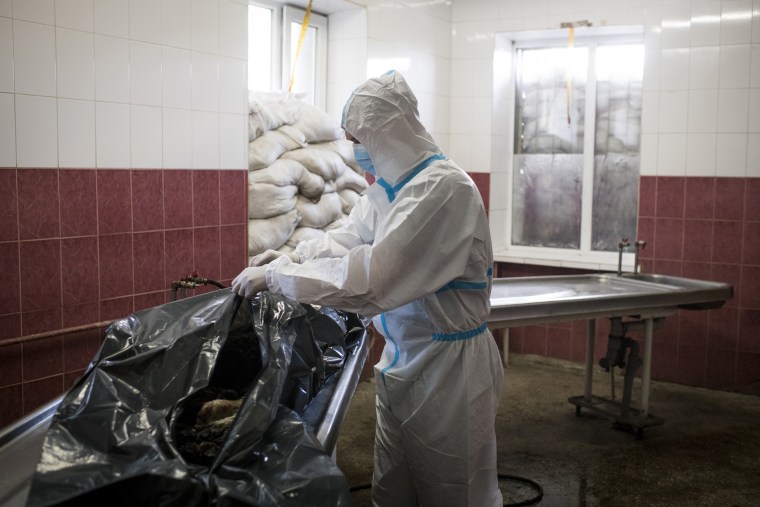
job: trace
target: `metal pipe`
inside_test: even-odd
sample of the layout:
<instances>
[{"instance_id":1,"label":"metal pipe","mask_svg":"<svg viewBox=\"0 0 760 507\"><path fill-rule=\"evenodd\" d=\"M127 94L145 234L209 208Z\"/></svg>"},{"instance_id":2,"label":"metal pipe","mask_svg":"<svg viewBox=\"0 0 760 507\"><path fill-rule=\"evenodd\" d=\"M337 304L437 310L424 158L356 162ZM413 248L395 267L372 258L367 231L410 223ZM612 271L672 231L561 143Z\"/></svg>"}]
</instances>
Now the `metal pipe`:
<instances>
[{"instance_id":1,"label":"metal pipe","mask_svg":"<svg viewBox=\"0 0 760 507\"><path fill-rule=\"evenodd\" d=\"M587 324L586 349L586 372L584 396L584 400L590 404L592 400L592 389L594 354L596 325L596 319L590 319Z\"/></svg>"},{"instance_id":2,"label":"metal pipe","mask_svg":"<svg viewBox=\"0 0 760 507\"><path fill-rule=\"evenodd\" d=\"M46 338L70 334L78 332L91 330L108 327L115 321L110 320L66 328L62 328L29 335L21 336L0 340L0 346L10 345L18 343L34 341Z\"/></svg>"}]
</instances>

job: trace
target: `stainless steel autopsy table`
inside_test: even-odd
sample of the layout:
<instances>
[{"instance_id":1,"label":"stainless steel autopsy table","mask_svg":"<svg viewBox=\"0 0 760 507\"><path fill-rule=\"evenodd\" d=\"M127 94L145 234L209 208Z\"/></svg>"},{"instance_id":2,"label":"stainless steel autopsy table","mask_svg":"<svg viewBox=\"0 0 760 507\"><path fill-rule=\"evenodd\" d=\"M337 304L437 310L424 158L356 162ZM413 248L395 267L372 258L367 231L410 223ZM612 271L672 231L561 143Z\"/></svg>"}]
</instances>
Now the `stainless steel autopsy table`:
<instances>
[{"instance_id":1,"label":"stainless steel autopsy table","mask_svg":"<svg viewBox=\"0 0 760 507\"><path fill-rule=\"evenodd\" d=\"M491 312L488 323L491 330L577 320L587 320L585 367L586 374L584 395L569 398L579 415L582 407L605 416L636 431L638 438L642 437L644 427L661 424L662 420L649 414L649 396L651 372L652 338L655 322L675 313L679 310L704 310L718 308L733 296L733 287L723 283L654 274L604 274L572 275L494 279L491 296ZM644 329L644 345L641 376L641 393L639 410L632 412L618 403L592 394L596 324L597 319L629 319L625 323L633 329L638 326ZM505 362L508 355L508 332L504 342Z\"/></svg>"}]
</instances>

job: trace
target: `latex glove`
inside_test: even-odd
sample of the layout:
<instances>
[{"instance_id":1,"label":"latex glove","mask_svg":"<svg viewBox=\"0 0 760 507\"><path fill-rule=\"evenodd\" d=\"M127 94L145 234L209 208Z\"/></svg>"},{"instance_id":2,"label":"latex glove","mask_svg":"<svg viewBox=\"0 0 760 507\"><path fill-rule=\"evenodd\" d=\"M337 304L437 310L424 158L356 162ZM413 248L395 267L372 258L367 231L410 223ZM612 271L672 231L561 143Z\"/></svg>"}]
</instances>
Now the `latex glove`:
<instances>
[{"instance_id":1,"label":"latex glove","mask_svg":"<svg viewBox=\"0 0 760 507\"><path fill-rule=\"evenodd\" d=\"M267 289L266 280L266 267L262 266L245 268L233 281L232 286L232 290L241 296L248 297L253 297L261 291Z\"/></svg>"},{"instance_id":2,"label":"latex glove","mask_svg":"<svg viewBox=\"0 0 760 507\"><path fill-rule=\"evenodd\" d=\"M282 256L288 256L292 262L300 263L300 258L295 252L287 253L288 254L274 250L270 249L260 254L255 256L251 259L250 266L262 266L270 263L278 258Z\"/></svg>"}]
</instances>

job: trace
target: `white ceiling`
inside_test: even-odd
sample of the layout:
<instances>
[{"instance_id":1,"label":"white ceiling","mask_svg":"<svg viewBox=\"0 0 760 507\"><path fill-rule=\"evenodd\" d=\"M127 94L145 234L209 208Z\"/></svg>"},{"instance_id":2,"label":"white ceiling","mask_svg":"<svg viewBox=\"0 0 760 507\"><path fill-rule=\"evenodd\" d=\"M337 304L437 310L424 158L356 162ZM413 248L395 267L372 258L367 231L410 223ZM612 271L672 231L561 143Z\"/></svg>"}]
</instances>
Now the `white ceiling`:
<instances>
[{"instance_id":1,"label":"white ceiling","mask_svg":"<svg viewBox=\"0 0 760 507\"><path fill-rule=\"evenodd\" d=\"M363 7L348 0L312 0L312 10L316 13L327 15L337 12ZM279 3L290 5L306 9L309 0L275 0Z\"/></svg>"}]
</instances>

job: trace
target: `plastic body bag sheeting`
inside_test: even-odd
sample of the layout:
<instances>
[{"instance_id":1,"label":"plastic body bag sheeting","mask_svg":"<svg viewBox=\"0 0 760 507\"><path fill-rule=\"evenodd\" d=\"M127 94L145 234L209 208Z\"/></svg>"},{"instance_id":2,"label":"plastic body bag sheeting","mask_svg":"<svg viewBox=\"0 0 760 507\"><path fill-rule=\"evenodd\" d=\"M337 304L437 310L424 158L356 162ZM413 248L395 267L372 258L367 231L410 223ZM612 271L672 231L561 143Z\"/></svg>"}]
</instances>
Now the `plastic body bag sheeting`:
<instances>
[{"instance_id":1,"label":"plastic body bag sheeting","mask_svg":"<svg viewBox=\"0 0 760 507\"><path fill-rule=\"evenodd\" d=\"M100 504L105 505L198 506L335 506L352 505L346 480L314 435L313 428L298 414L333 371L333 351L326 347L330 361L322 361L322 348L314 341L313 329L324 328L331 344L341 332L349 348L352 333L364 325L356 316L296 303L266 291L249 301L225 289L138 312L114 323L106 332L104 343L86 372L64 397L50 425L28 498L28 506ZM188 458L195 443L179 445L182 435L195 435L193 428L182 424L190 412L193 419L200 403L221 393L221 404L235 404L239 409L226 420L231 422L216 446L203 441L198 460ZM295 396L287 390L309 392L303 396ZM296 397L299 407L289 402ZM310 350L307 358L300 350Z\"/></svg>"}]
</instances>

